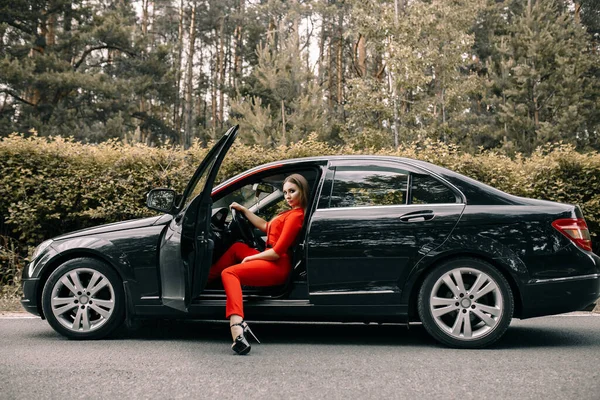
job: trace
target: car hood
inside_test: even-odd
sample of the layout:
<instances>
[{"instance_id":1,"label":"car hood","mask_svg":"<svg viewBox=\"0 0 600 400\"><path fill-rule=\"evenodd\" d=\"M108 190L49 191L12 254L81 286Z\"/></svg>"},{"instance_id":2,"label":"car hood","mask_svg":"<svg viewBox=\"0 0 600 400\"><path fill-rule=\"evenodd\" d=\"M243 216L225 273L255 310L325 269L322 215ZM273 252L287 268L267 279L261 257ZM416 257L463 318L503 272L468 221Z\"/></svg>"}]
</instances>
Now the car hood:
<instances>
[{"instance_id":1,"label":"car hood","mask_svg":"<svg viewBox=\"0 0 600 400\"><path fill-rule=\"evenodd\" d=\"M140 228L159 224L164 221L165 223L171 219L161 215L162 216L157 216L114 223L107 224L93 227L69 233L53 238L54 241L99 234L118 231Z\"/></svg>"}]
</instances>

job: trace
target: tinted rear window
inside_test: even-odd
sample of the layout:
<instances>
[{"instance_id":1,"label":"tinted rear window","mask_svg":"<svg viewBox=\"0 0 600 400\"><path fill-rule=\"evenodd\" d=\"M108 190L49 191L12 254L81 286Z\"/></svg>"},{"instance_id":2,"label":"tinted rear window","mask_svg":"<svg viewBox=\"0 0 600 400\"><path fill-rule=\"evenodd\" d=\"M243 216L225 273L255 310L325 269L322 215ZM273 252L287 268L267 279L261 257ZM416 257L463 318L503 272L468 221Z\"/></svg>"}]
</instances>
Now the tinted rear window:
<instances>
[{"instance_id":1,"label":"tinted rear window","mask_svg":"<svg viewBox=\"0 0 600 400\"><path fill-rule=\"evenodd\" d=\"M420 174L412 174L411 197L411 204L436 204L457 203L457 198L453 191L444 184L428 175Z\"/></svg>"},{"instance_id":2,"label":"tinted rear window","mask_svg":"<svg viewBox=\"0 0 600 400\"><path fill-rule=\"evenodd\" d=\"M405 171L373 167L367 169L359 167L340 167L336 169L333 187L329 201L329 207L357 207L368 206L397 205L406 204L406 200L408 179L408 175Z\"/></svg>"}]
</instances>

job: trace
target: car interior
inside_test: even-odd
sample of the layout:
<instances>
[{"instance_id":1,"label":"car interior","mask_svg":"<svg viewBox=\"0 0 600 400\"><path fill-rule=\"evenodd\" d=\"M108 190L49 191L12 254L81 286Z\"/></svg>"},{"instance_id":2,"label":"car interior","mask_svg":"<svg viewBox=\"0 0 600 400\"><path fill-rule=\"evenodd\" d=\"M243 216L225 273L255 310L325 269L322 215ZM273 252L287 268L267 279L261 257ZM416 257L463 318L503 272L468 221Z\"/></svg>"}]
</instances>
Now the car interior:
<instances>
[{"instance_id":1,"label":"car interior","mask_svg":"<svg viewBox=\"0 0 600 400\"><path fill-rule=\"evenodd\" d=\"M244 206L268 222L279 214L289 209L283 194L283 183L286 177L293 173L298 173L305 177L309 185L308 207L305 217L305 222L291 250L292 270L285 285L266 287L243 287L244 297L249 300L253 298L287 298L306 298L308 294L306 278L306 266L302 244L306 231L306 224L309 219L310 207L318 190L316 186L319 181L320 170L312 168L303 170L293 169L279 169L275 171L271 170L254 174L242 180L231 185L218 193L213 199L211 226L214 243L213 258L213 264L234 242L241 241L261 251L265 249L266 239L266 234L253 226L241 213L232 213L229 207L232 202L236 202ZM215 281L207 285L202 294L201 298L225 296L221 281Z\"/></svg>"}]
</instances>

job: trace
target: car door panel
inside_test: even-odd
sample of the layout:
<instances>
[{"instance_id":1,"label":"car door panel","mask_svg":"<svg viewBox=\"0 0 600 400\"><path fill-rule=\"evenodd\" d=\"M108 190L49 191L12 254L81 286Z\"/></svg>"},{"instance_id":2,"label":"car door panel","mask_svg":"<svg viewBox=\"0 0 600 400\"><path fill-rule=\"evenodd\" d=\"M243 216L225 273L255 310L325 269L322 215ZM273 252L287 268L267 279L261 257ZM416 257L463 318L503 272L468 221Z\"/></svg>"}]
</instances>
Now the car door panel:
<instances>
[{"instance_id":1,"label":"car door panel","mask_svg":"<svg viewBox=\"0 0 600 400\"><path fill-rule=\"evenodd\" d=\"M193 298L198 296L206 284L211 263L214 243L210 237L210 219L212 212L211 207L212 203L211 196L212 187L222 160L236 137L238 128L236 125L229 130L209 152L196 171L184 193L180 204L181 210L169 224L160 244L159 264L161 283L161 296L164 305L185 312ZM199 184L201 191L197 190Z\"/></svg>"},{"instance_id":2,"label":"car door panel","mask_svg":"<svg viewBox=\"0 0 600 400\"><path fill-rule=\"evenodd\" d=\"M330 166L318 210L313 214L308 239L308 276L310 300L314 304L380 304L399 303L404 282L413 266L426 254L443 243L456 225L465 206L461 203L451 204L407 204L372 206L328 208L327 195L344 205L353 200L350 196L331 195L335 178L335 166ZM371 166L373 171L381 171L387 164ZM400 166L404 171L409 169L401 165L391 167L396 171ZM353 191L364 197L364 192ZM350 164L354 172L357 166Z\"/></svg>"},{"instance_id":3,"label":"car door panel","mask_svg":"<svg viewBox=\"0 0 600 400\"><path fill-rule=\"evenodd\" d=\"M428 210L423 210L423 205L412 205L319 210L314 213L309 234L308 256L309 284L311 299L316 303L323 303L326 295L339 297L343 292L363 299L365 292L381 297L383 304L392 299L399 300L402 284L413 265L431 250L441 245L451 232L464 208L462 204L451 205L428 205ZM407 223L401 221L402 216L408 213L421 213L425 211L433 211L434 217L420 220L414 219Z\"/></svg>"}]
</instances>

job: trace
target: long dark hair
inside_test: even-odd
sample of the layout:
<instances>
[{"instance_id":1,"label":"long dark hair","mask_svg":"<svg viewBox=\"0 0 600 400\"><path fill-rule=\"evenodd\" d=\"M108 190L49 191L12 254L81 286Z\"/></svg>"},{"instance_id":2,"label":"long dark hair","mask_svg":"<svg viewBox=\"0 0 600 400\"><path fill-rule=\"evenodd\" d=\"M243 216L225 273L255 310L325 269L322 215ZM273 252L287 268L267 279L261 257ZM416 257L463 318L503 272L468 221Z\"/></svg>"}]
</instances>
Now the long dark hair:
<instances>
[{"instance_id":1,"label":"long dark hair","mask_svg":"<svg viewBox=\"0 0 600 400\"><path fill-rule=\"evenodd\" d=\"M309 191L309 186L307 180L302 175L298 174L292 174L285 178L283 184L289 182L296 185L299 189L301 194L300 201L301 208L306 209L308 201Z\"/></svg>"}]
</instances>

